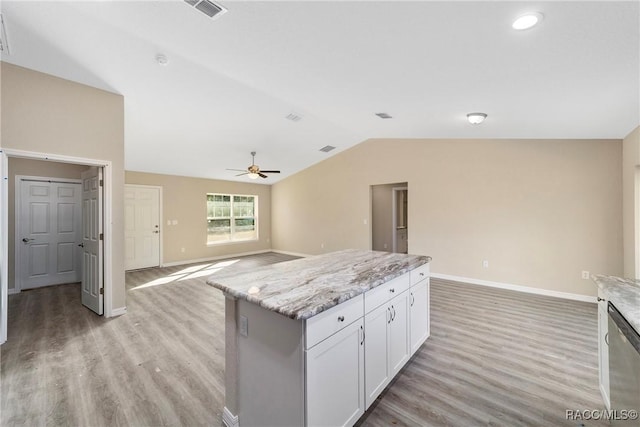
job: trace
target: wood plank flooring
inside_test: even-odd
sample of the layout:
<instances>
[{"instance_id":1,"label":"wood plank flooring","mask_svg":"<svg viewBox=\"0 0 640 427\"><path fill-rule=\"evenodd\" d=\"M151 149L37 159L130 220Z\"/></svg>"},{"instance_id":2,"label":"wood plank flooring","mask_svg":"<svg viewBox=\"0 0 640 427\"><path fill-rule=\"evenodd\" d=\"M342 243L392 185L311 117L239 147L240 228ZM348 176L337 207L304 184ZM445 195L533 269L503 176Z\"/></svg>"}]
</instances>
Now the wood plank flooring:
<instances>
[{"instance_id":1,"label":"wood plank flooring","mask_svg":"<svg viewBox=\"0 0 640 427\"><path fill-rule=\"evenodd\" d=\"M81 306L79 285L73 284L28 291L9 297L9 338L0 349L0 425L143 426L220 426L224 397L224 299L221 292L204 284L206 277L218 268L237 272L294 258L284 255L270 253L215 262L126 273L128 314L114 319L99 318ZM602 403L597 386L597 309L596 305L439 280L432 280L432 336L359 422L360 426L595 426L607 423L565 421L566 409L602 409Z\"/></svg>"}]
</instances>

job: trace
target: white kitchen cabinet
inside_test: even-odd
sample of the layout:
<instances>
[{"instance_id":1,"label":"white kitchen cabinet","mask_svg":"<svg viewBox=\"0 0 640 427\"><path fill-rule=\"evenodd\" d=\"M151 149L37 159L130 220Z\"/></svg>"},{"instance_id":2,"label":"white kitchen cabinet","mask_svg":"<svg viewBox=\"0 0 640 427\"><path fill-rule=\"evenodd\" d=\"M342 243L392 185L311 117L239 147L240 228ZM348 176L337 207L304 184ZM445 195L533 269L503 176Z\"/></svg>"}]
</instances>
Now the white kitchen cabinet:
<instances>
[{"instance_id":1,"label":"white kitchen cabinet","mask_svg":"<svg viewBox=\"0 0 640 427\"><path fill-rule=\"evenodd\" d=\"M609 374L609 357L608 334L608 313L607 302L601 290L599 290L598 301L598 339L599 361L599 385L602 396L607 409L610 409L610 397Z\"/></svg>"},{"instance_id":2,"label":"white kitchen cabinet","mask_svg":"<svg viewBox=\"0 0 640 427\"><path fill-rule=\"evenodd\" d=\"M410 355L413 355L421 346L430 335L429 304L429 294L430 282L428 277L410 287L409 294L410 328Z\"/></svg>"},{"instance_id":3,"label":"white kitchen cabinet","mask_svg":"<svg viewBox=\"0 0 640 427\"><path fill-rule=\"evenodd\" d=\"M385 304L372 311L365 316L365 329L366 333L365 340L365 367L366 409L370 406L390 381L390 364L388 350L389 334L390 310L387 304Z\"/></svg>"},{"instance_id":4,"label":"white kitchen cabinet","mask_svg":"<svg viewBox=\"0 0 640 427\"><path fill-rule=\"evenodd\" d=\"M361 318L306 351L306 425L311 426L352 426L365 411L364 386L364 326L363 319Z\"/></svg>"},{"instance_id":5,"label":"white kitchen cabinet","mask_svg":"<svg viewBox=\"0 0 640 427\"><path fill-rule=\"evenodd\" d=\"M410 294L406 291L391 300L390 305L389 342L389 352L390 374L392 379L407 362L409 358L409 318L408 295Z\"/></svg>"},{"instance_id":6,"label":"white kitchen cabinet","mask_svg":"<svg viewBox=\"0 0 640 427\"><path fill-rule=\"evenodd\" d=\"M405 291L394 297L397 286L388 290L389 300L371 311L365 315L365 329L366 333L365 346L365 368L366 408L370 406L408 360L409 354L408 291ZM365 302L367 297L365 293Z\"/></svg>"}]
</instances>

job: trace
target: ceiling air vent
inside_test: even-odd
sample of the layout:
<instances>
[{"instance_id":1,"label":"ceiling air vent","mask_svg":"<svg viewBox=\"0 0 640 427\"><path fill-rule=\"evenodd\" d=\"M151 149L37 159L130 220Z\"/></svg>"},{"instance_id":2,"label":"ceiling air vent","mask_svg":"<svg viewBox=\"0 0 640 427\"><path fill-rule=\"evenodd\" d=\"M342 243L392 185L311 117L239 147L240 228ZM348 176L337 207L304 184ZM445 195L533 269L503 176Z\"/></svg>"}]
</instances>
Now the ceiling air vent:
<instances>
[{"instance_id":1,"label":"ceiling air vent","mask_svg":"<svg viewBox=\"0 0 640 427\"><path fill-rule=\"evenodd\" d=\"M4 18L1 13L0 16L0 52L4 54L10 54L8 41L7 38L7 34L4 19Z\"/></svg>"},{"instance_id":2,"label":"ceiling air vent","mask_svg":"<svg viewBox=\"0 0 640 427\"><path fill-rule=\"evenodd\" d=\"M208 0L183 0L188 4L194 7L206 15L211 18L217 17L225 13L227 10L220 6Z\"/></svg>"},{"instance_id":3,"label":"ceiling air vent","mask_svg":"<svg viewBox=\"0 0 640 427\"><path fill-rule=\"evenodd\" d=\"M375 113L375 115L383 119L390 119L393 117L386 113L381 112L383 113Z\"/></svg>"},{"instance_id":4,"label":"ceiling air vent","mask_svg":"<svg viewBox=\"0 0 640 427\"><path fill-rule=\"evenodd\" d=\"M294 113L289 113L285 118L294 122L297 122L301 120L302 118L301 116Z\"/></svg>"},{"instance_id":5,"label":"ceiling air vent","mask_svg":"<svg viewBox=\"0 0 640 427\"><path fill-rule=\"evenodd\" d=\"M336 147L329 145L327 145L319 150L319 151L324 152L329 152L335 149Z\"/></svg>"}]
</instances>

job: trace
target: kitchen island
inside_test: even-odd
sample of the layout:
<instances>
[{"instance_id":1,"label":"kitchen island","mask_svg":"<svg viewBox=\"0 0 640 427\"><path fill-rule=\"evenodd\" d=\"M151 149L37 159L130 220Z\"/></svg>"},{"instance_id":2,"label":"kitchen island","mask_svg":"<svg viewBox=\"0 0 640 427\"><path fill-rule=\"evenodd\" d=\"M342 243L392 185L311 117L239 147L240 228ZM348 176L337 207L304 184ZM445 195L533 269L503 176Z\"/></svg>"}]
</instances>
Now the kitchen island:
<instances>
[{"instance_id":1,"label":"kitchen island","mask_svg":"<svg viewBox=\"0 0 640 427\"><path fill-rule=\"evenodd\" d=\"M225 293L225 405L222 419L227 426L277 426L353 425L429 336L429 265L430 257L359 250L346 250L262 267L250 272L236 275L214 274L206 282Z\"/></svg>"}]
</instances>

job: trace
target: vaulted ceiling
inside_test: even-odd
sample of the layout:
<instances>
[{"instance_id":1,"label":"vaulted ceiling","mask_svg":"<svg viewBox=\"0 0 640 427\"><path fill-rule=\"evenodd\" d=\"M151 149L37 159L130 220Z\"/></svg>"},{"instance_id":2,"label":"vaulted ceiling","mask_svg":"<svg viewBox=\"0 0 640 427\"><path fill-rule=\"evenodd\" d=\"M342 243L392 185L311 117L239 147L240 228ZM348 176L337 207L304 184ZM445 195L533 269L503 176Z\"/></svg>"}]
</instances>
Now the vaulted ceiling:
<instances>
[{"instance_id":1,"label":"vaulted ceiling","mask_svg":"<svg viewBox=\"0 0 640 427\"><path fill-rule=\"evenodd\" d=\"M370 138L622 138L640 123L640 9L638 1L469 2L329 1L220 1L226 12L213 20L183 1L110 1L44 2L4 0L1 5L11 51L1 60L124 95L125 103L125 167L129 170L246 181L225 168L244 168L251 163L250 151L257 151L256 162L264 169L280 169L283 173L260 181L270 184ZM517 31L510 26L516 17L527 11L542 12L544 20L531 30ZM465 115L476 110L489 115L482 125L469 125ZM318 150L327 145L338 147L328 154ZM156 58L161 53L169 62L161 66ZM289 113L302 117L297 122L286 119ZM380 119L375 113L391 114L392 119Z\"/></svg>"}]
</instances>

